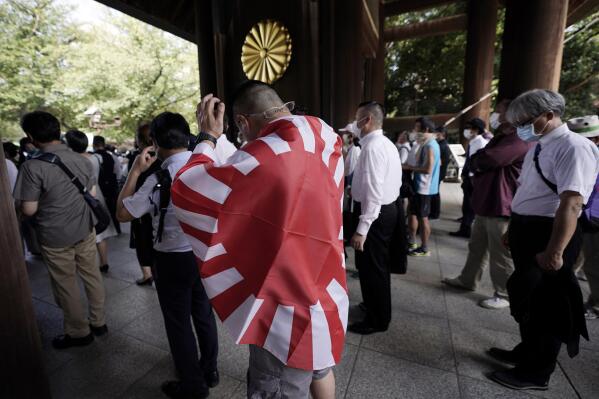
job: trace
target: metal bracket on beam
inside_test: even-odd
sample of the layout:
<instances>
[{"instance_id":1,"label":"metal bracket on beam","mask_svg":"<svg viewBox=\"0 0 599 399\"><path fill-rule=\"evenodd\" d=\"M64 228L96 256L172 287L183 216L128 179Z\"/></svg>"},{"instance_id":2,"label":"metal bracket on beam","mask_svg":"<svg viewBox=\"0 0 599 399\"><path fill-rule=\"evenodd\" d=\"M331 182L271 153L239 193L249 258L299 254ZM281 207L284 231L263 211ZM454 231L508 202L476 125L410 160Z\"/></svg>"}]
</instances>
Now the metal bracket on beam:
<instances>
[{"instance_id":1,"label":"metal bracket on beam","mask_svg":"<svg viewBox=\"0 0 599 399\"><path fill-rule=\"evenodd\" d=\"M465 31L467 28L467 14L459 14L455 16L440 18L433 20L390 28L385 29L384 34L384 42L391 42L417 38L441 35L454 32Z\"/></svg>"}]
</instances>

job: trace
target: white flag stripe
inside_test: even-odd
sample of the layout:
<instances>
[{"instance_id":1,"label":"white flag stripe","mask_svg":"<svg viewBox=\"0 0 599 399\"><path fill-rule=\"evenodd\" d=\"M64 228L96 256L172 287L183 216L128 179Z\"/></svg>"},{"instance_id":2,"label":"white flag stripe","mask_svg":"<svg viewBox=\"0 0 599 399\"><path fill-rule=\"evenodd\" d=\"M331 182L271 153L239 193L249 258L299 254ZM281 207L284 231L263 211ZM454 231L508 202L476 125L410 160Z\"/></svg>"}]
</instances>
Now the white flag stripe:
<instances>
[{"instance_id":1,"label":"white flag stripe","mask_svg":"<svg viewBox=\"0 0 599 399\"><path fill-rule=\"evenodd\" d=\"M308 122L304 116L294 116L282 118L291 122L295 125L299 132L302 138L304 146L305 151L315 153L315 139L313 131Z\"/></svg>"},{"instance_id":2,"label":"white flag stripe","mask_svg":"<svg viewBox=\"0 0 599 399\"><path fill-rule=\"evenodd\" d=\"M341 252L342 265L343 269L347 269L346 268L345 253L343 252Z\"/></svg>"},{"instance_id":3,"label":"white flag stripe","mask_svg":"<svg viewBox=\"0 0 599 399\"><path fill-rule=\"evenodd\" d=\"M263 299L257 299L254 295L250 295L233 313L231 313L227 319L223 321L223 323L238 344L264 301Z\"/></svg>"},{"instance_id":4,"label":"white flag stripe","mask_svg":"<svg viewBox=\"0 0 599 399\"><path fill-rule=\"evenodd\" d=\"M337 141L338 136L334 132L330 126L329 126L323 121L319 119L321 123L321 129L320 133L322 138L325 143L325 147L322 153L322 159L326 166L329 167L330 156L334 151L334 147Z\"/></svg>"},{"instance_id":5,"label":"white flag stripe","mask_svg":"<svg viewBox=\"0 0 599 399\"><path fill-rule=\"evenodd\" d=\"M225 165L231 165L241 173L247 175L255 169L259 164L258 160L247 152L239 150L230 156Z\"/></svg>"},{"instance_id":6,"label":"white flag stripe","mask_svg":"<svg viewBox=\"0 0 599 399\"><path fill-rule=\"evenodd\" d=\"M191 212L173 205L174 210L177 217L180 220L184 223L198 230L210 233L217 233L218 229L218 219L205 215L199 213Z\"/></svg>"},{"instance_id":7,"label":"white flag stripe","mask_svg":"<svg viewBox=\"0 0 599 399\"><path fill-rule=\"evenodd\" d=\"M234 268L230 268L223 271L203 279L202 278L202 282L205 288L208 298L211 299L219 295L241 281L243 281L243 278L239 272Z\"/></svg>"},{"instance_id":8,"label":"white flag stripe","mask_svg":"<svg viewBox=\"0 0 599 399\"><path fill-rule=\"evenodd\" d=\"M334 180L336 184L338 187L344 174L344 163L343 158L344 157L340 156L337 162L337 163L334 175Z\"/></svg>"},{"instance_id":9,"label":"white flag stripe","mask_svg":"<svg viewBox=\"0 0 599 399\"><path fill-rule=\"evenodd\" d=\"M231 191L230 187L218 180L208 174L204 165L200 165L188 169L180 175L179 180L183 182L188 188L218 203L222 204L225 202Z\"/></svg>"},{"instance_id":10,"label":"white flag stripe","mask_svg":"<svg viewBox=\"0 0 599 399\"><path fill-rule=\"evenodd\" d=\"M337 306L340 320L342 323L345 332L347 328L349 301L348 296L346 292L336 279L332 279L326 289L331 298Z\"/></svg>"},{"instance_id":11,"label":"white flag stripe","mask_svg":"<svg viewBox=\"0 0 599 399\"><path fill-rule=\"evenodd\" d=\"M291 150L289 145L286 141L282 139L275 133L272 133L268 135L260 138L259 139L267 144L276 155L279 155L283 153L290 152Z\"/></svg>"},{"instance_id":12,"label":"white flag stripe","mask_svg":"<svg viewBox=\"0 0 599 399\"><path fill-rule=\"evenodd\" d=\"M344 235L343 226L341 226L340 229L338 237L339 240L343 240L344 239Z\"/></svg>"},{"instance_id":13,"label":"white flag stripe","mask_svg":"<svg viewBox=\"0 0 599 399\"><path fill-rule=\"evenodd\" d=\"M313 370L320 370L335 365L335 361L332 354L332 346L329 328L325 313L319 301L314 305L310 307L312 331L312 344L313 366Z\"/></svg>"},{"instance_id":14,"label":"white flag stripe","mask_svg":"<svg viewBox=\"0 0 599 399\"><path fill-rule=\"evenodd\" d=\"M276 311L267 336L263 348L267 350L280 360L282 362L286 364L288 359L289 349L292 331L294 308L293 306L287 306L278 304Z\"/></svg>"},{"instance_id":15,"label":"white flag stripe","mask_svg":"<svg viewBox=\"0 0 599 399\"><path fill-rule=\"evenodd\" d=\"M191 235L187 234L187 237L195 255L203 261L206 262L213 258L228 253L224 247L221 243L209 247L204 243Z\"/></svg>"},{"instance_id":16,"label":"white flag stripe","mask_svg":"<svg viewBox=\"0 0 599 399\"><path fill-rule=\"evenodd\" d=\"M201 154L202 154L208 157L215 162L216 162L216 160L215 149L206 143L201 143L197 145L196 145L193 152L194 155Z\"/></svg>"}]
</instances>

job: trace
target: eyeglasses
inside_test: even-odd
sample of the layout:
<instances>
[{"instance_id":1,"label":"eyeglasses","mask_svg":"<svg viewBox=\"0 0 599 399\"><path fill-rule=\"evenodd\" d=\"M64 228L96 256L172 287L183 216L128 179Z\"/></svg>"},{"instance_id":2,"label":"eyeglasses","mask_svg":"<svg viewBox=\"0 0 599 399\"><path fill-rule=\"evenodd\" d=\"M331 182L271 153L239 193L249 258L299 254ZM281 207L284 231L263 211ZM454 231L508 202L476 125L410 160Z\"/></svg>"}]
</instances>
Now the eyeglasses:
<instances>
[{"instance_id":1,"label":"eyeglasses","mask_svg":"<svg viewBox=\"0 0 599 399\"><path fill-rule=\"evenodd\" d=\"M254 116L261 116L265 119L271 119L276 117L278 113L289 111L287 112L292 112L295 107L295 101L290 101L278 107L273 107L259 113L241 114L247 117Z\"/></svg>"},{"instance_id":2,"label":"eyeglasses","mask_svg":"<svg viewBox=\"0 0 599 399\"><path fill-rule=\"evenodd\" d=\"M513 126L517 128L520 127L522 127L535 122L538 119L544 114L552 111L548 111L541 113L541 114L531 118L526 121L522 123L514 123Z\"/></svg>"}]
</instances>

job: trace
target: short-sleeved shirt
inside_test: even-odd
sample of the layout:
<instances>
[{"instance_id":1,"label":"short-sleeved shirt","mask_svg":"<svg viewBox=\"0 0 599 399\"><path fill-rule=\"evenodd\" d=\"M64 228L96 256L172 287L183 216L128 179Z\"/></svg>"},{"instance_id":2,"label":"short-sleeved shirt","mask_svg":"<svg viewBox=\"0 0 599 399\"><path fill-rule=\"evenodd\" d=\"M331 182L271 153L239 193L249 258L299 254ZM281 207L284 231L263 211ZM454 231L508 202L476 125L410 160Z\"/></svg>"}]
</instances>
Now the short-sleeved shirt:
<instances>
[{"instance_id":1,"label":"short-sleeved shirt","mask_svg":"<svg viewBox=\"0 0 599 399\"><path fill-rule=\"evenodd\" d=\"M58 248L70 246L86 238L91 232L95 222L92 210L86 202L81 194L62 169L55 165L36 159L30 159L23 164L19 173L13 194L16 200L27 201L38 201L38 210L34 217L34 224L39 241L42 245L54 248ZM57 155L62 161L89 191L97 182L90 161L83 156L71 151L64 143L47 146L43 151Z\"/></svg>"},{"instance_id":2,"label":"short-sleeved shirt","mask_svg":"<svg viewBox=\"0 0 599 399\"><path fill-rule=\"evenodd\" d=\"M568 191L579 193L583 198L585 204L593 190L599 170L599 151L596 145L587 139L570 131L565 123L540 139L538 143L541 147L539 155L539 165L545 177L551 182L557 185L558 194ZM542 179L535 167L534 160L535 146L526 155L519 181L520 185L512 202L512 212L523 215L554 217L560 203L560 197L554 193Z\"/></svg>"},{"instance_id":3,"label":"short-sleeved shirt","mask_svg":"<svg viewBox=\"0 0 599 399\"><path fill-rule=\"evenodd\" d=\"M417 155L417 167L423 167L426 163L428 156L428 150L433 151L434 160L432 171L429 175L428 173L414 172L414 187L417 193L423 195L436 195L439 191L439 179L441 162L440 157L440 149L439 145L435 139L430 139L424 144L422 146Z\"/></svg>"},{"instance_id":4,"label":"short-sleeved shirt","mask_svg":"<svg viewBox=\"0 0 599 399\"><path fill-rule=\"evenodd\" d=\"M154 237L157 236L159 221L160 190L155 189L158 182L157 176L152 173L146 180L142 186L131 196L122 200L125 207L134 218L140 218L147 213L151 214ZM175 209L171 201L168 206L164 219L162 238L160 242L154 241L154 249L161 252L186 252L192 250L191 246L185 236L175 215ZM187 162L191 155L191 151L185 151L173 155L164 160L161 166L162 170L167 168L171 177L173 180L176 174Z\"/></svg>"}]
</instances>

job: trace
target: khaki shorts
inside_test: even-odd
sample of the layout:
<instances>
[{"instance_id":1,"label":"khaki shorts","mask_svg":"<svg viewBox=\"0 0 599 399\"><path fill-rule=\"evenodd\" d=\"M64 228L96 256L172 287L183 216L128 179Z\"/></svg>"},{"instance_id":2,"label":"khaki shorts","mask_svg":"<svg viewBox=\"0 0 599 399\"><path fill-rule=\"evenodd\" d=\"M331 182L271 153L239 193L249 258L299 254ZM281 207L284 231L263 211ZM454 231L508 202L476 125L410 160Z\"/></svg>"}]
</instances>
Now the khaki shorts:
<instances>
[{"instance_id":1,"label":"khaki shorts","mask_svg":"<svg viewBox=\"0 0 599 399\"><path fill-rule=\"evenodd\" d=\"M296 399L305 399L309 398L310 386L313 380L318 380L326 377L332 368L328 368L321 370L311 371L293 368L285 366L282 362L266 350L254 345L249 345L250 356L248 374L248 378L247 399L277 399L281 398Z\"/></svg>"}]
</instances>

